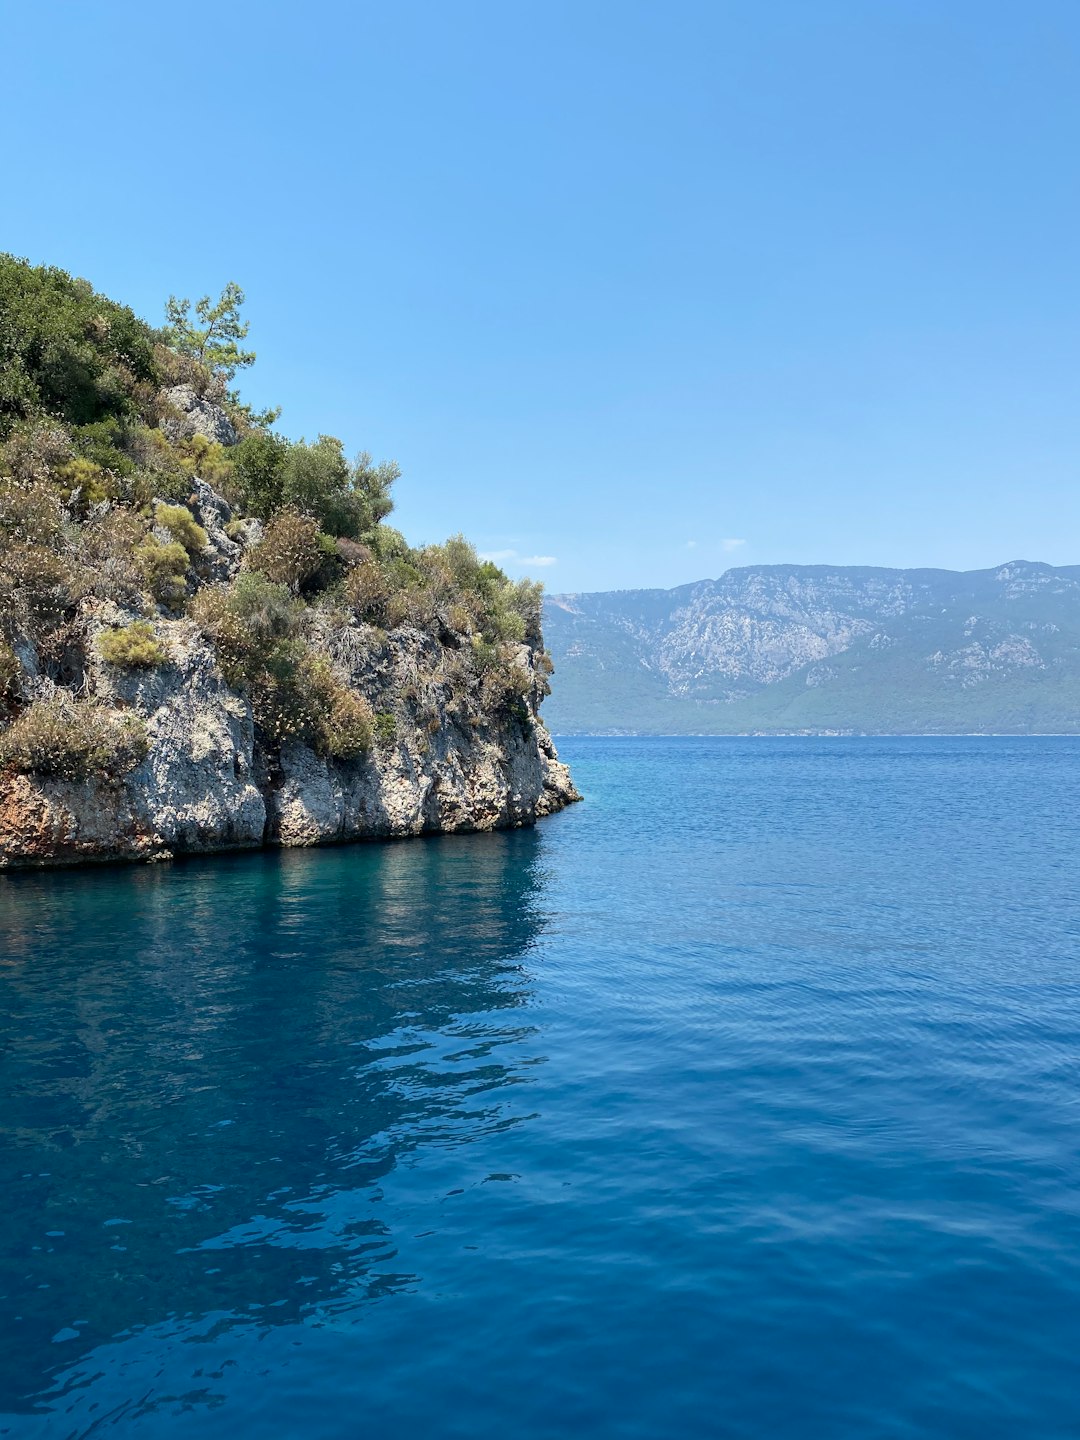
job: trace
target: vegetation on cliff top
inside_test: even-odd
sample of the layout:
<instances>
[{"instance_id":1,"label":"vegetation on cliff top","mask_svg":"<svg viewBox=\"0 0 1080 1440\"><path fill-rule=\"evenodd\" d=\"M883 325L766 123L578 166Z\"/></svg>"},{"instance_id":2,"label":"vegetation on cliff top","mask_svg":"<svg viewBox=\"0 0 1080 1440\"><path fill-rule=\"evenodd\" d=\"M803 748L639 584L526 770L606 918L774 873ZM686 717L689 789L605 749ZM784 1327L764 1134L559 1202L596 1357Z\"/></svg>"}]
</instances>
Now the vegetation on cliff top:
<instances>
[{"instance_id":1,"label":"vegetation on cliff top","mask_svg":"<svg viewBox=\"0 0 1080 1440\"><path fill-rule=\"evenodd\" d=\"M97 656L113 667L146 668L168 662L153 622L189 615L214 644L226 679L249 696L263 744L299 737L324 754L348 759L388 736L388 723L344 684L311 642L317 624L367 625L375 634L405 625L466 638L468 666L488 705L512 712L525 688L514 659L519 642L539 643L540 585L511 581L460 537L417 549L386 523L399 468L363 453L351 462L333 436L293 442L273 429L278 412L254 413L227 384L256 357L244 348L243 292L230 283L217 302L169 299L164 329L156 329L66 272L0 256L0 768L58 774L121 773L145 754L134 717L109 718L92 702L85 612L94 601L114 601L125 619L97 639ZM241 557L222 580L198 516L197 480L206 481L233 509L226 533ZM193 412L210 416L210 424L191 424Z\"/></svg>"}]
</instances>

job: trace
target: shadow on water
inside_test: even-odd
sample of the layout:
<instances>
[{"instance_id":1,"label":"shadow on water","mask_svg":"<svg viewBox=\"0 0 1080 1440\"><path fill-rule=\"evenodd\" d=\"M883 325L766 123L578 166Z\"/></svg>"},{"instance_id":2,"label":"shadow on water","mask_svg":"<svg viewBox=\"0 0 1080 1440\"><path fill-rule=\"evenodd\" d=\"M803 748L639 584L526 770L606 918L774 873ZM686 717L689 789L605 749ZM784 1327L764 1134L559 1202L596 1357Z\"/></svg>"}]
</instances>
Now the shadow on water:
<instances>
[{"instance_id":1,"label":"shadow on water","mask_svg":"<svg viewBox=\"0 0 1080 1440\"><path fill-rule=\"evenodd\" d=\"M521 967L542 926L541 837L522 831L329 851L258 854L151 869L21 875L0 880L0 1176L5 1204L0 1281L0 1413L29 1416L91 1381L95 1346L165 1324L210 1329L302 1323L420 1283L395 1267L395 1235L379 1203L381 1182L421 1148L457 1146L528 1117L512 1087L530 1077L529 977Z\"/></svg>"}]
</instances>

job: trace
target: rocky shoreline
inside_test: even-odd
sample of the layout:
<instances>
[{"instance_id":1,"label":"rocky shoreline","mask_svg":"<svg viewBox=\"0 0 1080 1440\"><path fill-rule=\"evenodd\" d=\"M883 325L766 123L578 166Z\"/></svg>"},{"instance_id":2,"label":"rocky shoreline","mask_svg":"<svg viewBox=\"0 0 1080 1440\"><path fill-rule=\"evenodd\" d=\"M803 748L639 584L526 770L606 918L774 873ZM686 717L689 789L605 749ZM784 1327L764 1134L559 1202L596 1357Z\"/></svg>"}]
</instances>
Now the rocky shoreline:
<instances>
[{"instance_id":1,"label":"rocky shoreline","mask_svg":"<svg viewBox=\"0 0 1080 1440\"><path fill-rule=\"evenodd\" d=\"M182 855L277 846L307 846L529 825L581 798L539 715L540 704L548 689L540 635L517 647L515 666L522 673L520 703L512 709L486 700L481 678L469 664L470 642L442 617L434 630L402 625L391 631L314 616L314 643L343 682L384 720L383 732L367 752L352 759L329 759L296 739L272 747L261 742L248 699L227 684L213 646L190 617L155 616L152 629L168 660L149 670L110 665L101 656L98 637L136 616L110 600L87 599L73 628L74 686L115 716L136 716L146 725L147 756L125 776L79 779L27 774L0 775L0 870L117 861L160 861ZM225 534L232 515L224 500L202 481L194 482L191 505L209 540L202 565L210 582L225 580L240 567L242 546ZM59 692L28 642L18 646L18 658L36 696Z\"/></svg>"}]
</instances>

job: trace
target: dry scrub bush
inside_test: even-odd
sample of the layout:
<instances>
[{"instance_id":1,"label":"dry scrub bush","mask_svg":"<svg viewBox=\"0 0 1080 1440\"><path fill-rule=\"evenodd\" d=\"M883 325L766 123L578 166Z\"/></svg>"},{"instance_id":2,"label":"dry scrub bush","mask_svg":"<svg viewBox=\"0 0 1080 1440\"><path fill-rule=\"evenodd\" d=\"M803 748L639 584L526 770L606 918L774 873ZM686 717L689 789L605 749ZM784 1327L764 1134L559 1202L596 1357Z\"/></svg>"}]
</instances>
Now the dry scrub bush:
<instances>
[{"instance_id":1,"label":"dry scrub bush","mask_svg":"<svg viewBox=\"0 0 1080 1440\"><path fill-rule=\"evenodd\" d=\"M285 509L278 512L266 525L262 539L248 551L245 562L248 569L261 572L274 583L285 585L295 593L317 577L328 563L330 557L317 521L292 509Z\"/></svg>"},{"instance_id":2,"label":"dry scrub bush","mask_svg":"<svg viewBox=\"0 0 1080 1440\"><path fill-rule=\"evenodd\" d=\"M447 615L449 626L457 633L471 635L475 628L476 617L468 605L459 600L449 604Z\"/></svg>"},{"instance_id":3,"label":"dry scrub bush","mask_svg":"<svg viewBox=\"0 0 1080 1440\"><path fill-rule=\"evenodd\" d=\"M72 437L64 427L46 420L16 427L0 449L0 473L9 476L18 482L46 481L73 457Z\"/></svg>"},{"instance_id":4,"label":"dry scrub bush","mask_svg":"<svg viewBox=\"0 0 1080 1440\"><path fill-rule=\"evenodd\" d=\"M412 617L413 609L408 592L404 590L396 590L390 592L385 599L382 606L382 622L388 630L393 630L409 622Z\"/></svg>"},{"instance_id":5,"label":"dry scrub bush","mask_svg":"<svg viewBox=\"0 0 1080 1440\"><path fill-rule=\"evenodd\" d=\"M372 558L372 551L368 546L347 537L337 537L333 544L338 557L346 567L352 567Z\"/></svg>"},{"instance_id":6,"label":"dry scrub bush","mask_svg":"<svg viewBox=\"0 0 1080 1440\"><path fill-rule=\"evenodd\" d=\"M392 590L382 567L369 555L349 569L344 582L344 590L348 602L360 619L380 623L384 620L384 605Z\"/></svg>"},{"instance_id":7,"label":"dry scrub bush","mask_svg":"<svg viewBox=\"0 0 1080 1440\"><path fill-rule=\"evenodd\" d=\"M8 478L0 481L0 530L6 542L53 546L59 543L67 517L60 497L50 484L41 480L18 480Z\"/></svg>"},{"instance_id":8,"label":"dry scrub bush","mask_svg":"<svg viewBox=\"0 0 1080 1440\"><path fill-rule=\"evenodd\" d=\"M0 547L0 615L28 635L37 638L59 623L85 592L85 578L80 567L54 550L39 545L15 543Z\"/></svg>"},{"instance_id":9,"label":"dry scrub bush","mask_svg":"<svg viewBox=\"0 0 1080 1440\"><path fill-rule=\"evenodd\" d=\"M340 759L352 759L371 748L374 730L374 715L368 702L337 679L327 661L299 641L280 641L256 664L247 665L243 686L251 701L254 718L264 738L275 746L293 740L307 744L320 755Z\"/></svg>"},{"instance_id":10,"label":"dry scrub bush","mask_svg":"<svg viewBox=\"0 0 1080 1440\"><path fill-rule=\"evenodd\" d=\"M317 752L333 758L352 759L371 749L375 731L375 717L369 702L341 682L323 658L314 656L309 653L302 667L302 680L307 682L312 713L312 742Z\"/></svg>"},{"instance_id":11,"label":"dry scrub bush","mask_svg":"<svg viewBox=\"0 0 1080 1440\"><path fill-rule=\"evenodd\" d=\"M92 775L119 776L136 767L147 754L148 742L144 722L134 714L114 715L92 702L77 700L61 691L51 698L31 705L0 737L0 770L80 781Z\"/></svg>"},{"instance_id":12,"label":"dry scrub bush","mask_svg":"<svg viewBox=\"0 0 1080 1440\"><path fill-rule=\"evenodd\" d=\"M183 384L190 385L196 394L219 404L223 404L227 397L227 387L223 377L214 373L194 357L166 345L159 344L154 347L153 358L163 388L168 389Z\"/></svg>"},{"instance_id":13,"label":"dry scrub bush","mask_svg":"<svg viewBox=\"0 0 1080 1440\"><path fill-rule=\"evenodd\" d=\"M144 573L136 559L136 550L145 535L145 523L129 510L115 508L91 516L79 535L79 558L86 576L87 593L131 606L139 599L144 582Z\"/></svg>"},{"instance_id":14,"label":"dry scrub bush","mask_svg":"<svg viewBox=\"0 0 1080 1440\"><path fill-rule=\"evenodd\" d=\"M480 686L480 698L484 707L498 713L514 710L533 689L534 681L532 673L513 661L504 661L485 671Z\"/></svg>"}]
</instances>

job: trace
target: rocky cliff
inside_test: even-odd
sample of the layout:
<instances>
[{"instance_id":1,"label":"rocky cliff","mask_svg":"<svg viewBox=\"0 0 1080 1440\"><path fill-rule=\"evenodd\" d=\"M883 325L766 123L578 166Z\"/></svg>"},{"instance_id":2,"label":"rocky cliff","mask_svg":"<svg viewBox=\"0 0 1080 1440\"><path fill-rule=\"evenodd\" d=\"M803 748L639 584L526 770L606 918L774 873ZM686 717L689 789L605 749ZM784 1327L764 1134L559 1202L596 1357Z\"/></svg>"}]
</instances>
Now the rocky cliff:
<instances>
[{"instance_id":1,"label":"rocky cliff","mask_svg":"<svg viewBox=\"0 0 1080 1440\"><path fill-rule=\"evenodd\" d=\"M579 798L538 713L548 686L540 636L519 645L513 662L520 674L513 708L490 701L468 637L442 619L431 630L405 623L389 631L326 613L311 615L311 641L346 687L367 702L379 723L369 750L347 760L325 756L298 738L271 747L261 741L248 698L225 680L215 648L191 618L157 614L151 629L167 658L151 668L120 667L102 659L98 639L138 619L143 612L91 597L81 603L64 641L78 673L58 685L29 642L18 646L27 700L53 700L62 695L90 696L104 717L137 717L145 723L146 755L128 773L77 778L17 773L0 776L0 868L111 860L158 860L191 853L273 845L298 846L527 825ZM198 479L193 484L192 512L209 537L202 568L206 579L221 584L239 571L245 547L224 532L232 517L227 503Z\"/></svg>"}]
</instances>

